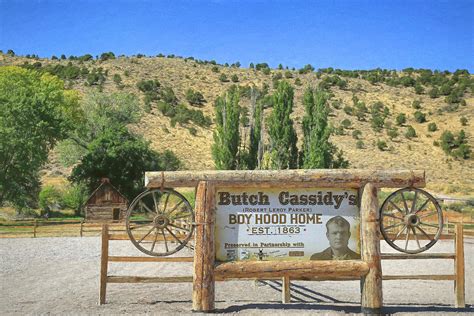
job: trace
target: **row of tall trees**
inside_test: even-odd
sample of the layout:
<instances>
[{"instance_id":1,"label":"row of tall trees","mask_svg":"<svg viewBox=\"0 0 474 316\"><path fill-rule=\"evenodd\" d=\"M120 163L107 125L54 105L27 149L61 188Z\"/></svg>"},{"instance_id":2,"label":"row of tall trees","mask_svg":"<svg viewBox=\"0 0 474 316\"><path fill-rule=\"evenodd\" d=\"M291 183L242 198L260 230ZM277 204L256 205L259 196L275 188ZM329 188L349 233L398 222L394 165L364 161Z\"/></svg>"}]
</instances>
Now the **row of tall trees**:
<instances>
[{"instance_id":1,"label":"row of tall trees","mask_svg":"<svg viewBox=\"0 0 474 316\"><path fill-rule=\"evenodd\" d=\"M217 169L225 170L244 169L277 169L316 168L342 168L348 166L348 161L343 158L342 151L338 150L329 140L332 130L328 120L329 111L328 104L329 94L323 90L308 88L304 94L303 101L305 108L305 115L303 119L303 144L300 152L297 145L298 140L293 121L291 117L294 105L294 89L287 81L280 81L274 94L269 97L263 97L255 87L251 89L250 105L250 120L247 134L242 132L248 129L239 129L240 116L243 111L239 104L239 89L234 85L222 96L217 98L215 103L216 119L216 128L214 132L214 143L212 147L213 158ZM266 119L264 119L264 110L270 102L273 109Z\"/></svg>"}]
</instances>

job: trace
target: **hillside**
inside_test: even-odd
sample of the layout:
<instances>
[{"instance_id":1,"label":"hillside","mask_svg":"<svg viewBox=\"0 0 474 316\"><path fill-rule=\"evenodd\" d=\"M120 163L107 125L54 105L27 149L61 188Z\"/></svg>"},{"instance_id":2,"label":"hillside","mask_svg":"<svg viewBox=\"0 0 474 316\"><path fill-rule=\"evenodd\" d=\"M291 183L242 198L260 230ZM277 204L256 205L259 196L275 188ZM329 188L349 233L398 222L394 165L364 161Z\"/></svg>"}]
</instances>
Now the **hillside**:
<instances>
[{"instance_id":1,"label":"hillside","mask_svg":"<svg viewBox=\"0 0 474 316\"><path fill-rule=\"evenodd\" d=\"M138 82L144 80L158 80L161 86L171 87L179 102L189 108L198 109L208 116L214 117L214 100L233 84L244 86L254 85L260 89L267 83L271 94L273 90L273 77L276 81L280 76L289 81L295 88L295 107L293 115L300 142L302 138L301 123L304 112L302 96L306 86L317 87L322 81L329 82L337 76L347 84L333 85L329 88L334 95L331 100L332 113L331 122L337 128L345 118L351 121L351 127L344 129L340 127L340 135L333 135L331 141L344 151L345 158L349 160L351 168L425 169L427 173L428 189L449 194L474 195L474 158L462 159L449 156L438 146L433 145L446 130L456 133L463 129L466 134L468 144L474 149L474 97L472 87L474 76L467 75L471 85L461 97L466 103L457 101L448 106L444 95L432 99L427 92L432 88L428 85L422 86L424 91L418 95L412 85L392 85L341 71L338 76L331 70L314 72L282 69L260 70L245 68L229 67L180 58L152 57L122 57L99 60L73 60L28 58L0 54L0 65L22 65L27 61L31 67L41 68L58 65L74 65L91 73L95 69L102 67L100 83L90 81L84 73L65 80L68 87L86 93L93 89L100 89L105 92L121 91L138 95L143 102L145 94L136 87ZM173 125L169 117L164 116L158 108L156 102L151 103L140 123L129 128L141 134L152 143L152 147L159 152L170 148L184 162L185 169L214 169L211 153L213 126L201 127L191 123ZM382 102L390 111L385 122L396 126L396 116L405 112L407 120L404 125L398 127L398 136L391 139L383 128L381 132L375 132L371 126L369 112L365 121L360 121L343 108L354 105L354 95L369 108L376 102ZM59 165L52 152L51 162L44 174L50 181L67 176L68 171ZM189 88L201 92L206 102L199 108L190 106L186 99L186 92ZM419 123L414 119L413 100L421 100L420 111L426 114L427 122ZM392 72L390 76L416 78L420 76L419 72ZM356 148L357 140L352 135L353 130L361 130L362 148ZM417 137L408 139L404 136L409 124L415 129ZM384 140L388 147L384 150L379 150L377 140ZM241 106L248 107L250 103L249 98L241 97ZM438 130L428 132L428 124L435 122ZM468 118L466 126L461 126L460 117ZM231 82L232 75L237 75L238 82ZM222 73L229 79L223 83ZM268 108L264 112L267 116L272 108Z\"/></svg>"}]
</instances>

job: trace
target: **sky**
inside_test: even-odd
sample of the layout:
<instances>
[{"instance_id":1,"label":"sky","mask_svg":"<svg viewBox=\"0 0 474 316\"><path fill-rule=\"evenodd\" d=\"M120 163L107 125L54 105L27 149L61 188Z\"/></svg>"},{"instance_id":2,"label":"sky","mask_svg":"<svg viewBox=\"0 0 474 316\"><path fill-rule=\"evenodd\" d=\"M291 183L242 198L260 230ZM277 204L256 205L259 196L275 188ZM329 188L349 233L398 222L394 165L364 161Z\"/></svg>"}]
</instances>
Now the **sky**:
<instances>
[{"instance_id":1,"label":"sky","mask_svg":"<svg viewBox=\"0 0 474 316\"><path fill-rule=\"evenodd\" d=\"M271 67L284 66L300 68L307 64L320 68L330 67L344 69L371 69L375 68L402 69L409 67L445 70L467 69L474 73L474 0L396 0L282 1L239 1L235 0L193 1L134 1L34 0L26 1L0 0L0 49L6 52L9 48L19 55L34 54L44 57L58 56L62 54L79 56L88 53L95 55L111 51L118 55L131 55L139 53L152 56L162 53L207 60L215 60L220 64L239 61L245 68L251 63L267 62Z\"/></svg>"}]
</instances>

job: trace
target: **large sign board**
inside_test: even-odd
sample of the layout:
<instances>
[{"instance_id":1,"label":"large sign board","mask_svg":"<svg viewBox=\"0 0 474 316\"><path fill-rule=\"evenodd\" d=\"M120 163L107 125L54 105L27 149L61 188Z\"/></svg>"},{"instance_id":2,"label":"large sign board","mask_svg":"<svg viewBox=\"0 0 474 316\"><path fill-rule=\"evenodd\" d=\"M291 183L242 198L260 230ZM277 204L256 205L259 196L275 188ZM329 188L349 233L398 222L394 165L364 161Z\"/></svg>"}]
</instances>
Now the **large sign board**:
<instances>
[{"instance_id":1,"label":"large sign board","mask_svg":"<svg viewBox=\"0 0 474 316\"><path fill-rule=\"evenodd\" d=\"M307 188L301 189L219 188L216 193L216 221L215 230L216 260L220 262L246 260L254 261L259 260L329 260L360 259L360 216L357 190L349 189Z\"/></svg>"}]
</instances>

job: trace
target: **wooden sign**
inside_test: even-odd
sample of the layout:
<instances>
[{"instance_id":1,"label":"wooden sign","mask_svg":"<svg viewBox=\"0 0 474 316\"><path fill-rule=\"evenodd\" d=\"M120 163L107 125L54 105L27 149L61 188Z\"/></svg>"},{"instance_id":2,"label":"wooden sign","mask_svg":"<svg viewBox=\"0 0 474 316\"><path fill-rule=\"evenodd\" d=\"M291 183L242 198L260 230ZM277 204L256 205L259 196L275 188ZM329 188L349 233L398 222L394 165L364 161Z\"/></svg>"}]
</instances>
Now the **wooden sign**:
<instances>
[{"instance_id":1,"label":"wooden sign","mask_svg":"<svg viewBox=\"0 0 474 316\"><path fill-rule=\"evenodd\" d=\"M216 205L216 223L215 230L216 262L239 261L304 260L339 260L360 259L360 213L358 204L358 190L351 189L305 188L301 189L261 188L224 188L217 188L215 201Z\"/></svg>"}]
</instances>

